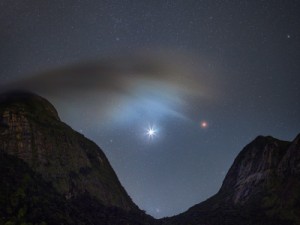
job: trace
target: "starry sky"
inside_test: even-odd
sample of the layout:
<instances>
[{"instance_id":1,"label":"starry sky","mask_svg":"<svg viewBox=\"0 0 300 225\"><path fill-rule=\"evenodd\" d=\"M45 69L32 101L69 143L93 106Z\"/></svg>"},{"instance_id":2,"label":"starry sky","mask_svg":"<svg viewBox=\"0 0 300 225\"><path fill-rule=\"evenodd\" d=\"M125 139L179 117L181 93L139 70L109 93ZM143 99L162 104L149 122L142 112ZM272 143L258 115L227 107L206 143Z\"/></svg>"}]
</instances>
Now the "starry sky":
<instances>
[{"instance_id":1,"label":"starry sky","mask_svg":"<svg viewBox=\"0 0 300 225\"><path fill-rule=\"evenodd\" d=\"M271 135L280 139L291 140L300 132L300 2L295 0L284 1L260 0L183 0L155 0L151 1L133 0L114 1L90 0L85 1L75 0L1 0L0 5L0 89L23 88L34 91L50 100L56 107L62 120L97 143L104 151L124 187L137 205L155 218L175 215L204 200L217 192L230 166L241 149L258 135ZM150 127L156 132L150 138L147 132Z\"/></svg>"}]
</instances>

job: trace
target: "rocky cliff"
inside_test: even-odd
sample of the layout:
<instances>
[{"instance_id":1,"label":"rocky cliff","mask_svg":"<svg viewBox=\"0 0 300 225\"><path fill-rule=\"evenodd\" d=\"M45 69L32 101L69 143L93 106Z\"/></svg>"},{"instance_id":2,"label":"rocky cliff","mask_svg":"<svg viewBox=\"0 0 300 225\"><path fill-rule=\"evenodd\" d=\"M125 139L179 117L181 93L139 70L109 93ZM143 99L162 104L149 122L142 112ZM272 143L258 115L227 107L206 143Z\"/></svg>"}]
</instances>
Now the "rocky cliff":
<instances>
[{"instance_id":1,"label":"rocky cliff","mask_svg":"<svg viewBox=\"0 0 300 225\"><path fill-rule=\"evenodd\" d=\"M62 194L68 199L87 193L99 200L103 205L110 206L115 206L128 211L133 210L138 210L138 208L132 201L120 183L116 175L103 152L97 145L83 136L61 121L54 107L46 100L34 94L25 92L13 92L0 95L0 151L16 157L25 161L30 167L35 172L42 175L46 182L50 182L58 192Z\"/></svg>"},{"instance_id":2,"label":"rocky cliff","mask_svg":"<svg viewBox=\"0 0 300 225\"><path fill-rule=\"evenodd\" d=\"M269 136L267 137L259 136L242 150L235 160L224 180L222 186L217 194L213 196L206 201L192 207L186 212L174 217L165 219L163 223L175 225L178 224L202 225L200 224L222 225L237 224L241 225L274 224L279 225L300 224L300 135L298 135L293 142L280 141Z\"/></svg>"}]
</instances>

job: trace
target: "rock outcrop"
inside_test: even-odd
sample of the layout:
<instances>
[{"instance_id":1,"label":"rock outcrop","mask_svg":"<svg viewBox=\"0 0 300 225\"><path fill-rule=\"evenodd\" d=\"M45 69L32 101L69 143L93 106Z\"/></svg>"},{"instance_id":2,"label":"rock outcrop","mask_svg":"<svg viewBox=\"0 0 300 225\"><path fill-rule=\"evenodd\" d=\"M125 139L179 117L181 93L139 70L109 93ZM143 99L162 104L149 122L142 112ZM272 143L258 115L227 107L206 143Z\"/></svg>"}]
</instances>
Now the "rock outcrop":
<instances>
[{"instance_id":1,"label":"rock outcrop","mask_svg":"<svg viewBox=\"0 0 300 225\"><path fill-rule=\"evenodd\" d=\"M296 225L300 224L300 135L298 135L293 142L281 141L269 136L265 137L261 136L258 137L244 148L237 157L226 176L218 193L207 200L190 208L187 212L181 214L164 220L164 224L181 225L187 224L194 225L208 224L213 225L227 225L231 224L248 225L267 224L286 225L291 224Z\"/></svg>"},{"instance_id":2,"label":"rock outcrop","mask_svg":"<svg viewBox=\"0 0 300 225\"><path fill-rule=\"evenodd\" d=\"M25 161L33 171L42 175L46 182L50 182L58 192L62 194L68 199L87 193L99 200L103 205L118 207L128 211L133 210L140 210L132 201L120 183L116 175L103 152L97 145L83 136L61 121L55 108L46 100L34 94L25 92L12 92L0 95L0 151L10 155L13 155Z\"/></svg>"}]
</instances>

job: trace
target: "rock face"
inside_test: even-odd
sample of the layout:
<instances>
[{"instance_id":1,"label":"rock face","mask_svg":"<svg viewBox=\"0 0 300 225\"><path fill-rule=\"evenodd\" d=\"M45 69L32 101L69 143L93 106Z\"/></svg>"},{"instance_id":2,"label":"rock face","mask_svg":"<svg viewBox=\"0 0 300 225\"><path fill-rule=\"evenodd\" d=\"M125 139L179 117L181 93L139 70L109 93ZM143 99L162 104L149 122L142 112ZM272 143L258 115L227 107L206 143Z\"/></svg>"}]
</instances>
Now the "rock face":
<instances>
[{"instance_id":1,"label":"rock face","mask_svg":"<svg viewBox=\"0 0 300 225\"><path fill-rule=\"evenodd\" d=\"M228 195L226 201L231 202L235 205L242 205L247 204L248 201L251 200L251 196L258 194L262 188L268 184L278 173L277 169L290 144L289 142L280 141L271 137L265 137L259 136L251 143L245 147L235 160L232 166L226 176L222 186L219 192L230 192L230 195Z\"/></svg>"},{"instance_id":2,"label":"rock face","mask_svg":"<svg viewBox=\"0 0 300 225\"><path fill-rule=\"evenodd\" d=\"M202 224L221 225L237 224L241 225L272 224L281 225L296 224L300 224L300 135L298 135L293 142L280 141L269 136L267 137L259 136L242 150L235 160L224 180L222 186L217 194L213 196L206 201L192 207L186 212L174 217L165 219L163 223L172 225L181 224L200 225Z\"/></svg>"},{"instance_id":3,"label":"rock face","mask_svg":"<svg viewBox=\"0 0 300 225\"><path fill-rule=\"evenodd\" d=\"M9 155L13 155L20 159L24 160L34 172L41 174L44 180L51 183L58 192L64 195L66 199L71 199L86 193L100 201L104 206L114 206L129 211L139 210L129 197L119 181L102 150L94 143L86 138L81 134L75 131L64 123L60 121L58 114L54 107L46 100L34 94L23 92L14 92L0 95L0 151Z\"/></svg>"}]
</instances>

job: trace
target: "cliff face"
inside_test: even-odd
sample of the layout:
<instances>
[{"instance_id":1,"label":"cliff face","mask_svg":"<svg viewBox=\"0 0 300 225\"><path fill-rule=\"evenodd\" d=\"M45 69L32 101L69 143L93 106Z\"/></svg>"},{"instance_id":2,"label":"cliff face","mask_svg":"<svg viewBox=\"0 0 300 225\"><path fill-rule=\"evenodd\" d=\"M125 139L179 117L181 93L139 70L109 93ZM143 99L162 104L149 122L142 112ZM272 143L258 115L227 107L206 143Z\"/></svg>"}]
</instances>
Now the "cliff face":
<instances>
[{"instance_id":1,"label":"cliff face","mask_svg":"<svg viewBox=\"0 0 300 225\"><path fill-rule=\"evenodd\" d=\"M87 193L99 200L103 205L120 207L125 210L138 210L137 206L134 204L122 186L101 149L94 143L62 122L61 122L55 109L48 101L34 94L21 92L15 92L0 95L0 151L10 155L13 155L25 161L31 168L35 172L40 173L45 181L53 184L54 188L68 199Z\"/></svg>"},{"instance_id":2,"label":"cliff face","mask_svg":"<svg viewBox=\"0 0 300 225\"><path fill-rule=\"evenodd\" d=\"M300 135L298 135L293 142L281 141L271 137L267 137L259 136L242 150L235 160L226 176L218 193L207 200L190 208L187 212L181 214L164 220L164 223L173 225L180 224L195 224L199 225L204 224L221 225L237 224L241 225L245 224L265 224L280 224L284 225L291 224L300 224Z\"/></svg>"},{"instance_id":3,"label":"cliff face","mask_svg":"<svg viewBox=\"0 0 300 225\"><path fill-rule=\"evenodd\" d=\"M230 192L225 200L236 205L243 205L247 203L253 195L258 194L268 183L272 181L273 177L279 175L277 170L283 157L286 153L290 143L278 140L271 137L265 137L259 136L251 143L245 147L237 157L225 178L222 186L219 192Z\"/></svg>"}]
</instances>

